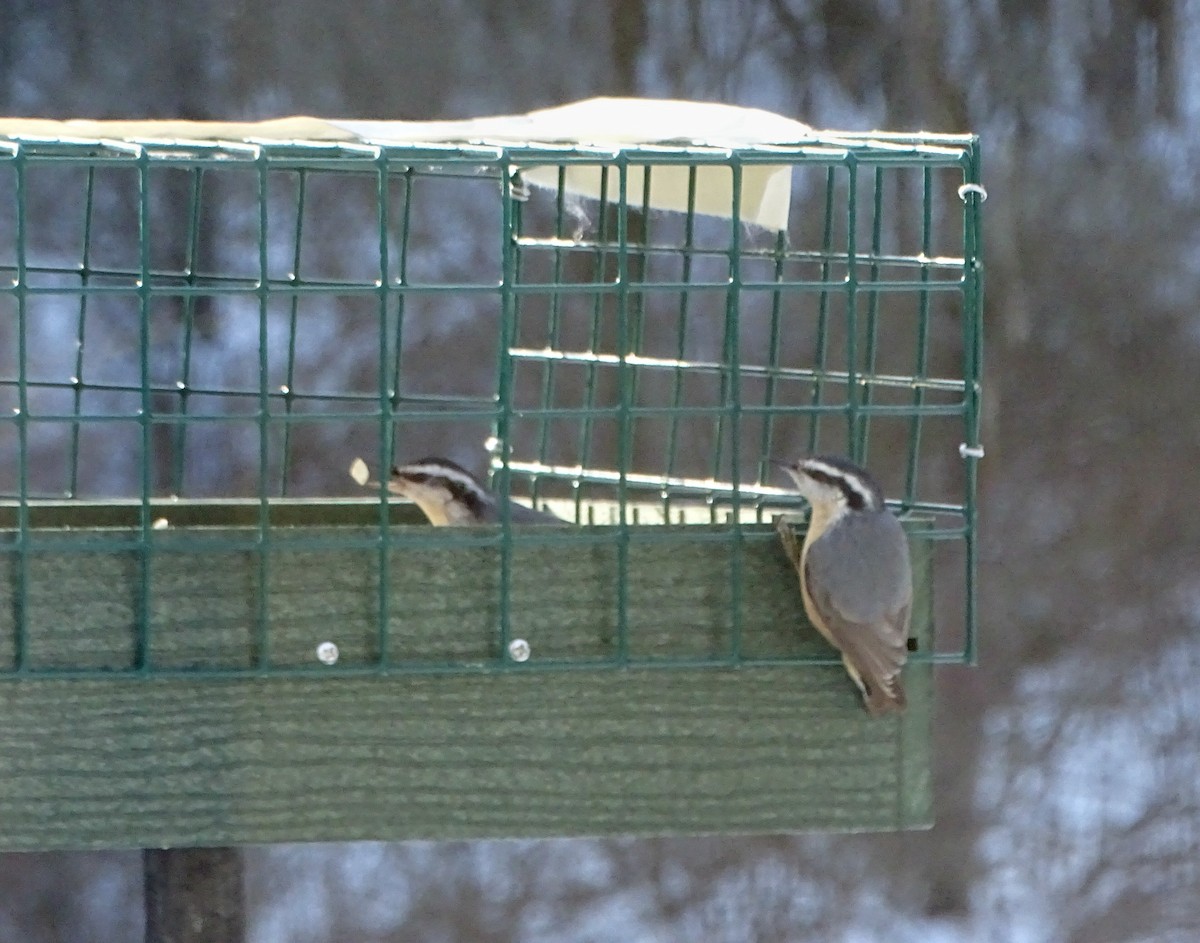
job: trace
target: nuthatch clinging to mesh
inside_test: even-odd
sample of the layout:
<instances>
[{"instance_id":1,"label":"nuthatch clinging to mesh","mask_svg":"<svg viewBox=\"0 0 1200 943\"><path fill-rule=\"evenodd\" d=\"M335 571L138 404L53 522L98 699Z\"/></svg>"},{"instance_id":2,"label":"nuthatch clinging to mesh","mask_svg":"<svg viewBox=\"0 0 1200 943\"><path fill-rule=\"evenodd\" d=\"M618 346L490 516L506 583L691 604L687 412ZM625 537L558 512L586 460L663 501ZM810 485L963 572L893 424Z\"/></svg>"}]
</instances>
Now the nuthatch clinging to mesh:
<instances>
[{"instance_id":1,"label":"nuthatch clinging to mesh","mask_svg":"<svg viewBox=\"0 0 1200 943\"><path fill-rule=\"evenodd\" d=\"M457 464L445 458L429 457L412 463L393 467L388 484L389 491L407 498L417 504L434 526L447 526L501 523L503 502L507 500L491 492L470 473ZM548 512L539 511L513 501L507 501L512 524L547 524L562 525L568 523Z\"/></svg>"},{"instance_id":2,"label":"nuthatch clinging to mesh","mask_svg":"<svg viewBox=\"0 0 1200 943\"><path fill-rule=\"evenodd\" d=\"M812 508L808 528L802 548L781 516L775 523L786 553L798 572L804 607L812 623L842 655L843 665L862 693L866 709L873 716L902 711L907 703L899 674L906 660L912 596L912 574L906 535L898 520L885 506L881 488L866 470L843 458L827 456L802 459L794 463L774 462L788 473Z\"/></svg>"}]
</instances>

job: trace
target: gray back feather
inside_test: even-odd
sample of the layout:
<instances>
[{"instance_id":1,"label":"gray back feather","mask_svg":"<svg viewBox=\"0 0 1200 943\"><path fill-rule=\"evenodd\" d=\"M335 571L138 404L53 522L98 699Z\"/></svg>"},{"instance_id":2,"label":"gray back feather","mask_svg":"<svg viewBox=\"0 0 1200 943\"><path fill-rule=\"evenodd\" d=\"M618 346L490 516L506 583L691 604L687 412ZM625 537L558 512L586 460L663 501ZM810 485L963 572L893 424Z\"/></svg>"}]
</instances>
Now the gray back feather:
<instances>
[{"instance_id":1,"label":"gray back feather","mask_svg":"<svg viewBox=\"0 0 1200 943\"><path fill-rule=\"evenodd\" d=\"M912 580L907 539L902 527L891 512L848 515L832 527L809 547L806 558L810 580L826 594L843 618L856 623L877 624L911 602Z\"/></svg>"},{"instance_id":2,"label":"gray back feather","mask_svg":"<svg viewBox=\"0 0 1200 943\"><path fill-rule=\"evenodd\" d=\"M517 502L509 501L511 524L565 525L569 523L548 512L541 511L528 507ZM500 523L501 519L500 507L494 503L489 503L482 515L483 523Z\"/></svg>"}]
</instances>

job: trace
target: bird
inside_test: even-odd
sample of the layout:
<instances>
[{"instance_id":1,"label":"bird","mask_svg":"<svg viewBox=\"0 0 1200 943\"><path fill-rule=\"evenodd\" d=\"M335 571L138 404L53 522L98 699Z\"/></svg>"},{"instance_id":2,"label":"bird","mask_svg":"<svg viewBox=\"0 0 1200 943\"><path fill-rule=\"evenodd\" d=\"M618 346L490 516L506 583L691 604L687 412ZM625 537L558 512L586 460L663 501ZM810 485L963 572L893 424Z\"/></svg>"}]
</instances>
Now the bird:
<instances>
[{"instance_id":1,"label":"bird","mask_svg":"<svg viewBox=\"0 0 1200 943\"><path fill-rule=\"evenodd\" d=\"M908 638L912 601L912 575L907 538L901 524L885 504L881 487L867 470L845 458L827 455L803 458L793 462L771 461L785 471L812 508L808 528L802 547L782 515L774 521L787 557L798 573L803 604L808 617L825 639L841 653L844 667L860 691L869 715L876 716L905 710L906 698L900 675L908 654Z\"/></svg>"},{"instance_id":2,"label":"bird","mask_svg":"<svg viewBox=\"0 0 1200 943\"><path fill-rule=\"evenodd\" d=\"M417 504L433 526L452 526L501 523L502 509L507 502L510 523L564 525L568 522L548 512L539 511L497 495L488 489L473 475L457 463L443 457L427 457L411 463L393 466L388 483L389 491L407 498Z\"/></svg>"}]
</instances>

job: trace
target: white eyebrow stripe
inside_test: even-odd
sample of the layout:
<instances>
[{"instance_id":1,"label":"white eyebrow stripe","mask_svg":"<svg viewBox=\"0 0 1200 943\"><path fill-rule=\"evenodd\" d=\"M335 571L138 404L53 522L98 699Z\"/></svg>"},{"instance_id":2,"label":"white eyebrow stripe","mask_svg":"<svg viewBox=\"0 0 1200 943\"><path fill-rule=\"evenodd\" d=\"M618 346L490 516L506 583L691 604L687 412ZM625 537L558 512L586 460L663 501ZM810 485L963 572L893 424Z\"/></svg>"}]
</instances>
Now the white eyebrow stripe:
<instances>
[{"instance_id":1,"label":"white eyebrow stripe","mask_svg":"<svg viewBox=\"0 0 1200 943\"><path fill-rule=\"evenodd\" d=\"M431 478L439 478L454 482L480 494L487 493L472 476L444 466L427 464L413 465L399 466L396 470L401 476L408 475L425 475Z\"/></svg>"},{"instance_id":2,"label":"white eyebrow stripe","mask_svg":"<svg viewBox=\"0 0 1200 943\"><path fill-rule=\"evenodd\" d=\"M850 490L856 493L860 499L860 503L867 508L875 508L877 503L873 493L868 489L863 488L856 477L845 476L844 478Z\"/></svg>"},{"instance_id":3,"label":"white eyebrow stripe","mask_svg":"<svg viewBox=\"0 0 1200 943\"><path fill-rule=\"evenodd\" d=\"M834 478L843 479L847 477L845 471L818 460L812 459L802 462L802 469L810 469Z\"/></svg>"},{"instance_id":4,"label":"white eyebrow stripe","mask_svg":"<svg viewBox=\"0 0 1200 943\"><path fill-rule=\"evenodd\" d=\"M871 508L878 508L878 503L872 490L864 485L859 475L841 468L836 467L814 458L803 462L802 467L830 477L842 483L851 491L855 493L864 507Z\"/></svg>"}]
</instances>

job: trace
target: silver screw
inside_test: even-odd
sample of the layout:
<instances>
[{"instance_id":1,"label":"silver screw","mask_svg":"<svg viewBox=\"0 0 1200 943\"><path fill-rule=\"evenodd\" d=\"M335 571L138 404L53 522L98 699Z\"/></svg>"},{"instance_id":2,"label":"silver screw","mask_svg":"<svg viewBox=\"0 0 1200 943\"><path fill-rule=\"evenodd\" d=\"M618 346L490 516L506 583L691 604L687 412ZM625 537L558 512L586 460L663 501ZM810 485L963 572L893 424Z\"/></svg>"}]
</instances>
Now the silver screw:
<instances>
[{"instance_id":1,"label":"silver screw","mask_svg":"<svg viewBox=\"0 0 1200 943\"><path fill-rule=\"evenodd\" d=\"M508 654L513 661L521 663L527 661L531 654L531 649L529 644L525 639L517 638L509 642L508 649Z\"/></svg>"},{"instance_id":2,"label":"silver screw","mask_svg":"<svg viewBox=\"0 0 1200 943\"><path fill-rule=\"evenodd\" d=\"M333 665L338 661L339 655L339 651L337 645L331 641L327 641L317 645L316 654L318 660L327 665Z\"/></svg>"}]
</instances>

